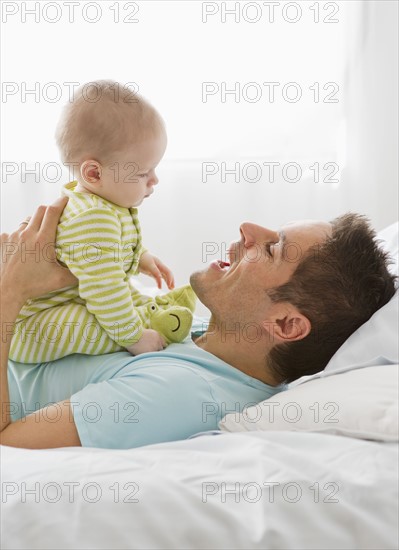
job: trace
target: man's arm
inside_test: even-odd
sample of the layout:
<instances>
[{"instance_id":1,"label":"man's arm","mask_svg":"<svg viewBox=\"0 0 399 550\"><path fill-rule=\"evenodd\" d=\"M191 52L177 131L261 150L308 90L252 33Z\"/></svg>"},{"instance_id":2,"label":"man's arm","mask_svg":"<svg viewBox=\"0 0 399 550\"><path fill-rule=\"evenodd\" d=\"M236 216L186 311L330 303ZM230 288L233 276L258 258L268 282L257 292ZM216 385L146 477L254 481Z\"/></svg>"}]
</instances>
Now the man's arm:
<instances>
[{"instance_id":1,"label":"man's arm","mask_svg":"<svg viewBox=\"0 0 399 550\"><path fill-rule=\"evenodd\" d=\"M80 440L72 414L69 400L46 407L17 421L9 423L7 427L0 433L0 444L15 447L34 449L42 449L73 446L81 446Z\"/></svg>"},{"instance_id":2,"label":"man's arm","mask_svg":"<svg viewBox=\"0 0 399 550\"><path fill-rule=\"evenodd\" d=\"M1 333L1 354L0 358L1 404L0 443L9 446L28 448L47 448L69 446L80 446L80 440L72 414L69 400L46 407L15 422L11 422L7 371L9 350L12 336L11 329L20 310L26 300L52 290L73 284L77 281L70 272L56 263L54 254L53 262L49 260L48 253L49 246L54 246L57 223L67 200L59 199L50 207L40 206L27 224L21 224L17 230L9 236L1 234L1 297L0 311ZM40 250L39 262L35 254L24 253L23 262L21 251Z\"/></svg>"}]
</instances>

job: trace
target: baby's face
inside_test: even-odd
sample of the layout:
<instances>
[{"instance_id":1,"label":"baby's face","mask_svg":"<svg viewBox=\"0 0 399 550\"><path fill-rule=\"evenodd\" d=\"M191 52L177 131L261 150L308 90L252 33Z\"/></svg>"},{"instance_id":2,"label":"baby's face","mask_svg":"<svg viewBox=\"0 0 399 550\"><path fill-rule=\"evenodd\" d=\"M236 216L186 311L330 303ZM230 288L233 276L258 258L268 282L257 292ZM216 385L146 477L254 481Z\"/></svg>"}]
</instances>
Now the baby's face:
<instances>
[{"instance_id":1,"label":"baby's face","mask_svg":"<svg viewBox=\"0 0 399 550\"><path fill-rule=\"evenodd\" d=\"M145 198L150 196L153 192L153 188L158 182L155 170L163 156L166 148L166 134L160 131L158 135L148 137L142 141L139 141L126 148L125 152L115 156L114 161L108 165L103 167L101 179L101 196L118 205L127 208L139 206Z\"/></svg>"}]
</instances>

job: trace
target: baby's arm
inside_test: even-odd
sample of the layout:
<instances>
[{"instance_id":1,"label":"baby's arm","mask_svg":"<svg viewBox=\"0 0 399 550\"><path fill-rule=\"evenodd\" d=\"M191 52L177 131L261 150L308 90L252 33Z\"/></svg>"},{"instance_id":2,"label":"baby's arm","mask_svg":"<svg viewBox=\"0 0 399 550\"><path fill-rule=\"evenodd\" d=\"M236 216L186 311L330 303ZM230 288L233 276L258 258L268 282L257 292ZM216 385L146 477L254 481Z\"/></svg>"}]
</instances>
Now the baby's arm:
<instances>
[{"instance_id":1,"label":"baby's arm","mask_svg":"<svg viewBox=\"0 0 399 550\"><path fill-rule=\"evenodd\" d=\"M158 258L147 251L143 251L140 257L139 264L139 272L147 275L152 277L156 280L158 288L161 289L162 285L162 279L164 279L169 289L172 290L174 287L174 278L173 274L169 268Z\"/></svg>"},{"instance_id":2,"label":"baby's arm","mask_svg":"<svg viewBox=\"0 0 399 550\"><path fill-rule=\"evenodd\" d=\"M156 331L152 329L143 329L142 335L139 341L135 344L125 347L133 355L139 355L139 354L151 351L160 351L166 347L166 343L163 337Z\"/></svg>"},{"instance_id":3,"label":"baby's arm","mask_svg":"<svg viewBox=\"0 0 399 550\"><path fill-rule=\"evenodd\" d=\"M123 267L123 252L120 239L121 233L120 219L110 210L96 207L81 213L70 220L59 235L57 243L61 250L60 259L79 280L79 293L89 312L93 314L107 335L119 345L133 351L135 346L145 334L144 342L137 348L139 353L146 351L158 351L160 344L160 335L154 331L147 332L143 327L142 322L134 307L131 295L131 291L126 274Z\"/></svg>"}]
</instances>

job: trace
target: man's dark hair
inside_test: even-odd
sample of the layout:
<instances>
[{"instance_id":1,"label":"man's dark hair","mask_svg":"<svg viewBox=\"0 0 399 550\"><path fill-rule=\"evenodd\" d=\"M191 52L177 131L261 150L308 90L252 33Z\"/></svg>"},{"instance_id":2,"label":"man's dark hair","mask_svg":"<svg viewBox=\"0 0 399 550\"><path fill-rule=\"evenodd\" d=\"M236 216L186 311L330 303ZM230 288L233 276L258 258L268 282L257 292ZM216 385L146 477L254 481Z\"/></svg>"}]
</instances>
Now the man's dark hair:
<instances>
[{"instance_id":1,"label":"man's dark hair","mask_svg":"<svg viewBox=\"0 0 399 550\"><path fill-rule=\"evenodd\" d=\"M303 340L276 345L271 351L268 357L268 365L278 381L288 383L302 376L316 373L325 368L329 360L350 335L391 299L395 292L395 284L397 277L389 272L387 267L392 261L387 253L381 249L374 230L370 227L368 218L363 215L349 212L332 220L332 236L320 245L313 245L299 262L289 281L281 286L268 290L268 294L273 302L289 302L311 321L312 331Z\"/></svg>"}]
</instances>

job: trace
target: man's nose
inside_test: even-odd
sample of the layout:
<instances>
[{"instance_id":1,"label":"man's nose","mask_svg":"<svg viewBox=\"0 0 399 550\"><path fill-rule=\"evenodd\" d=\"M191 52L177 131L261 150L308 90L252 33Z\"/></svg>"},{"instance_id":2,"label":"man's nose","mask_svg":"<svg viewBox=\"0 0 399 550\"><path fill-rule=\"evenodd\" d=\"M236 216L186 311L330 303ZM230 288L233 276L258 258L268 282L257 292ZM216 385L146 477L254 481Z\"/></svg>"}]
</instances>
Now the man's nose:
<instances>
[{"instance_id":1,"label":"man's nose","mask_svg":"<svg viewBox=\"0 0 399 550\"><path fill-rule=\"evenodd\" d=\"M240 225L240 232L244 241L244 246L247 247L253 246L255 244L270 242L279 242L279 236L277 232L258 225L253 223L245 222Z\"/></svg>"}]
</instances>

